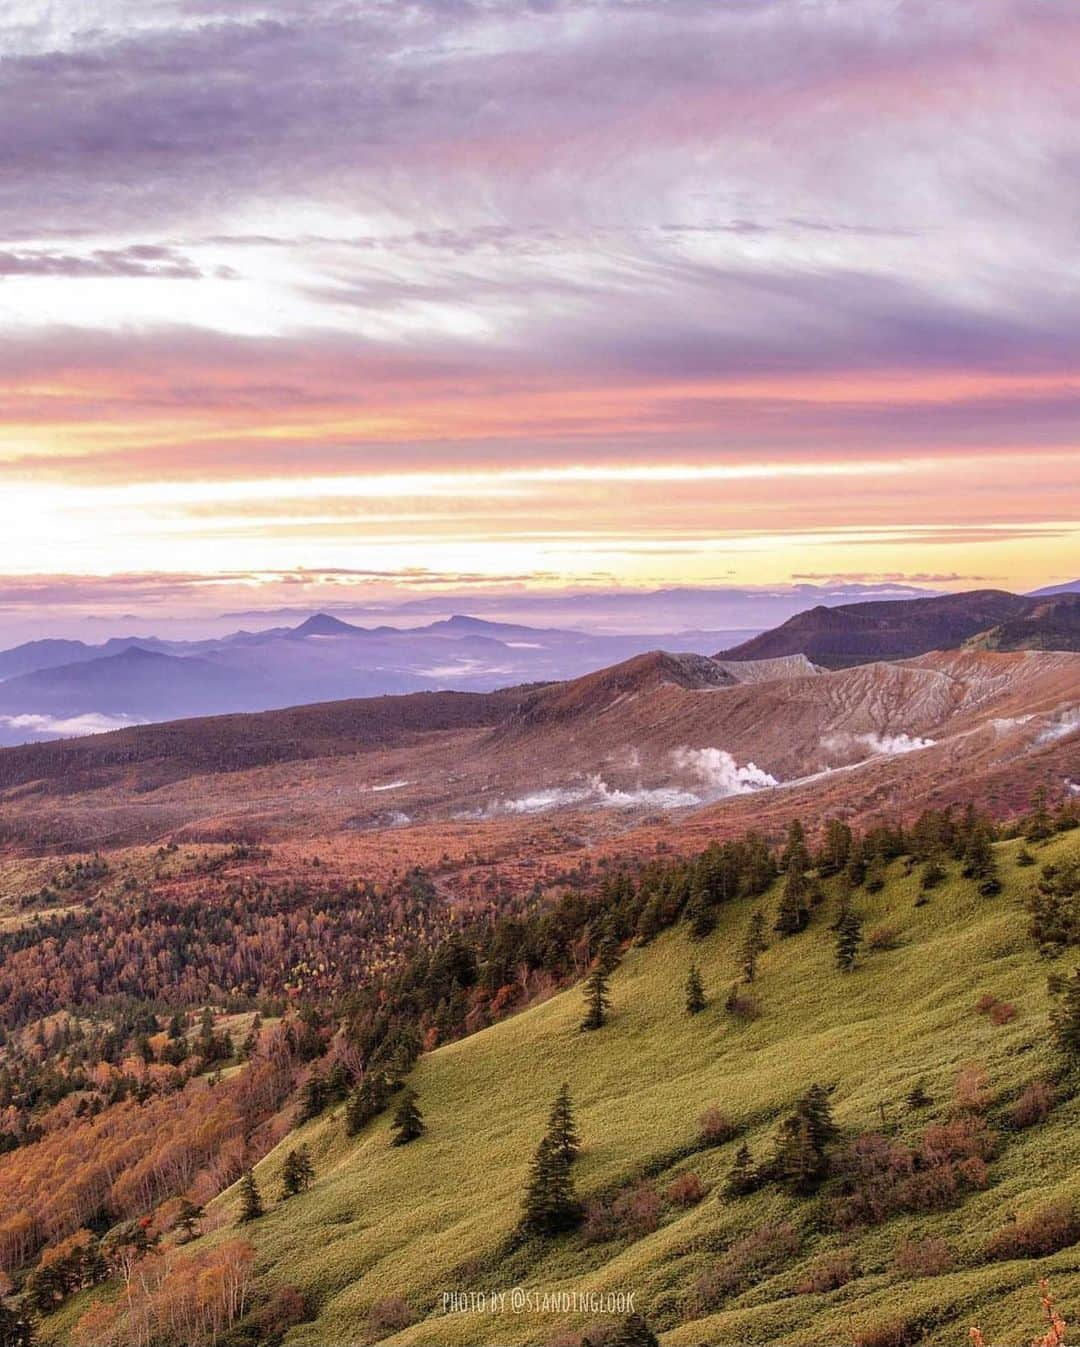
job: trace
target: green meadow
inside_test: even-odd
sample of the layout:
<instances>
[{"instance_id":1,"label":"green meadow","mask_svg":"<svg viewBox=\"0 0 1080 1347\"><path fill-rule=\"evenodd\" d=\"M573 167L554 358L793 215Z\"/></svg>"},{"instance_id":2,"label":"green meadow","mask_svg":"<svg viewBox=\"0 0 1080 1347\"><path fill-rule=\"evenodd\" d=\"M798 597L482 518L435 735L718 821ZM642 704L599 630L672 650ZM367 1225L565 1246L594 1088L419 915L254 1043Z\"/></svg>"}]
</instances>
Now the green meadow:
<instances>
[{"instance_id":1,"label":"green meadow","mask_svg":"<svg viewBox=\"0 0 1080 1347\"><path fill-rule=\"evenodd\" d=\"M1027 1342L1039 1327L1038 1278L1048 1276L1064 1310L1080 1317L1080 1245L1040 1259L986 1260L986 1239L1003 1224L1056 1200L1080 1201L1080 1096L1057 1103L1045 1121L1020 1131L1007 1127L1006 1111L1027 1084L1061 1071L1049 1030L1048 974L1072 970L1076 955L1046 961L1028 936L1025 903L1042 866L1078 854L1080 835L1074 831L1035 847L1036 866L1018 867L1019 842L996 845L1005 892L986 899L950 865L948 879L919 906L919 873L895 861L883 891L854 895L864 935L884 926L893 932L846 974L836 967L832 895L801 935L770 938L754 987L761 1014L746 1023L725 1013L724 1000L737 975L736 951L756 901L728 904L713 935L693 943L684 924L626 955L612 977L610 1022L598 1033L582 1033L582 988L574 987L498 1025L422 1056L411 1076L428 1131L410 1146L391 1147L388 1112L350 1140L338 1108L290 1134L255 1170L268 1213L242 1230L254 1242L263 1289L290 1282L317 1306L317 1318L288 1332L290 1347L382 1340L397 1347L543 1344L602 1316L553 1310L443 1313L444 1292L630 1292L666 1347L735 1343L852 1344L900 1322L914 1341L963 1344L972 1323L993 1343ZM987 1186L941 1212L896 1216L877 1226L839 1233L823 1218L822 1199L794 1197L777 1186L730 1200L720 1190L743 1141L759 1159L798 1097L816 1082L828 1086L842 1137L875 1130L913 1142L929 1122L952 1117L956 1074L974 1062L985 1071L991 1100L985 1117L1000 1135ZM692 1170L708 1189L702 1201L686 1209L665 1202L658 1228L640 1237L587 1244L580 1233L511 1246L529 1166L557 1088L568 1081L583 1149L572 1169L580 1198L601 1197L648 1175L662 1194L679 1173ZM765 1223L794 1226L797 1247L705 1312L695 1300L695 1285L731 1244ZM955 1259L948 1271L916 1278L892 1265L901 1240L943 1239ZM799 1294L807 1269L834 1251L847 1251L858 1273L837 1290ZM284 1154L304 1141L317 1171L313 1187L284 1203L277 1200ZM739 1136L721 1145L700 1147L699 1117L714 1104L739 1127ZM372 1330L368 1314L389 1297L404 1300L415 1320L394 1332ZM684 983L692 960L700 969L710 1003L693 1018L684 1009ZM210 1208L226 1221L204 1241L230 1236L238 1198L234 1187ZM1014 1017L997 1025L975 1006L984 993L1015 1006ZM914 1111L905 1098L920 1079L932 1102ZM81 1295L55 1325L61 1333L87 1301Z\"/></svg>"}]
</instances>

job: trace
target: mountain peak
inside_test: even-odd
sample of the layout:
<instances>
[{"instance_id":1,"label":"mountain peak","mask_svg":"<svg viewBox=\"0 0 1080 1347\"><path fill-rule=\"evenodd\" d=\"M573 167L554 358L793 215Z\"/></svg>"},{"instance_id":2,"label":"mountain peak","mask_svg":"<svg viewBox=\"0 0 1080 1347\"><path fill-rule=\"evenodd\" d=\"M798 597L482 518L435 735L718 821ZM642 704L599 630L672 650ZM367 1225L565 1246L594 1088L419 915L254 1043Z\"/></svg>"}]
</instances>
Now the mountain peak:
<instances>
[{"instance_id":1,"label":"mountain peak","mask_svg":"<svg viewBox=\"0 0 1080 1347\"><path fill-rule=\"evenodd\" d=\"M321 612L312 615L292 631L292 636L301 638L315 636L354 635L363 632L363 628L348 623L331 615Z\"/></svg>"}]
</instances>

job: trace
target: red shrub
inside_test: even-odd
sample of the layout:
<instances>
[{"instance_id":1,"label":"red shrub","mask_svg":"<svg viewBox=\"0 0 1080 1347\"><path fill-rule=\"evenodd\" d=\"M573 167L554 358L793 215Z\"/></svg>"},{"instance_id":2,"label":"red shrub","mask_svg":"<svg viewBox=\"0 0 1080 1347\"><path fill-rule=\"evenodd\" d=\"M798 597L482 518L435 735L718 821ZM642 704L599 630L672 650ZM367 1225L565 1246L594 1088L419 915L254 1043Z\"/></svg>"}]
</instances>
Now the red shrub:
<instances>
[{"instance_id":1,"label":"red shrub","mask_svg":"<svg viewBox=\"0 0 1080 1347\"><path fill-rule=\"evenodd\" d=\"M951 1269L955 1263L955 1256L949 1245L940 1237L931 1237L920 1240L904 1238L894 1252L892 1261L894 1269L909 1277L938 1276Z\"/></svg>"},{"instance_id":2,"label":"red shrub","mask_svg":"<svg viewBox=\"0 0 1080 1347\"><path fill-rule=\"evenodd\" d=\"M666 1194L668 1202L678 1206L687 1207L695 1205L703 1199L707 1191L699 1176L695 1172L686 1171L675 1177L668 1187Z\"/></svg>"},{"instance_id":3,"label":"red shrub","mask_svg":"<svg viewBox=\"0 0 1080 1347\"><path fill-rule=\"evenodd\" d=\"M400 1297L388 1297L374 1303L369 1311L366 1322L369 1338L376 1341L381 1338L397 1332L411 1324L414 1320L413 1312L405 1300Z\"/></svg>"},{"instance_id":4,"label":"red shrub","mask_svg":"<svg viewBox=\"0 0 1080 1347\"><path fill-rule=\"evenodd\" d=\"M712 1105L703 1112L699 1119L700 1140L703 1144L710 1145L722 1144L732 1139L738 1133L735 1124L716 1105Z\"/></svg>"},{"instance_id":5,"label":"red shrub","mask_svg":"<svg viewBox=\"0 0 1080 1347\"><path fill-rule=\"evenodd\" d=\"M1052 1085L1044 1081L1035 1081L1026 1088L1012 1105L1008 1114L1009 1120L1014 1127L1024 1128L1043 1122L1049 1114L1056 1100L1056 1093Z\"/></svg>"},{"instance_id":6,"label":"red shrub","mask_svg":"<svg viewBox=\"0 0 1080 1347\"><path fill-rule=\"evenodd\" d=\"M830 1292L843 1286L860 1275L860 1266L856 1256L851 1250L843 1249L822 1256L810 1265L797 1285L796 1290L798 1294L810 1294Z\"/></svg>"},{"instance_id":7,"label":"red shrub","mask_svg":"<svg viewBox=\"0 0 1080 1347\"><path fill-rule=\"evenodd\" d=\"M854 1329L852 1335L852 1347L906 1347L913 1339L913 1334L908 1324L904 1320L892 1319Z\"/></svg>"},{"instance_id":8,"label":"red shrub","mask_svg":"<svg viewBox=\"0 0 1080 1347\"><path fill-rule=\"evenodd\" d=\"M768 1223L758 1227L731 1245L712 1267L697 1280L697 1296L701 1308L706 1309L716 1306L727 1296L762 1277L772 1274L798 1254L801 1240L798 1230L789 1222L776 1224Z\"/></svg>"},{"instance_id":9,"label":"red shrub","mask_svg":"<svg viewBox=\"0 0 1080 1347\"><path fill-rule=\"evenodd\" d=\"M611 1207L620 1233L627 1233L636 1239L657 1229L662 1208L661 1198L652 1184L644 1182L618 1196Z\"/></svg>"},{"instance_id":10,"label":"red shrub","mask_svg":"<svg viewBox=\"0 0 1080 1347\"><path fill-rule=\"evenodd\" d=\"M1080 1242L1080 1221L1073 1206L1067 1202L1058 1202L1046 1206L1032 1213L1023 1220L1014 1220L1002 1227L991 1236L986 1248L987 1258L1002 1260L1021 1258L1043 1257Z\"/></svg>"}]
</instances>

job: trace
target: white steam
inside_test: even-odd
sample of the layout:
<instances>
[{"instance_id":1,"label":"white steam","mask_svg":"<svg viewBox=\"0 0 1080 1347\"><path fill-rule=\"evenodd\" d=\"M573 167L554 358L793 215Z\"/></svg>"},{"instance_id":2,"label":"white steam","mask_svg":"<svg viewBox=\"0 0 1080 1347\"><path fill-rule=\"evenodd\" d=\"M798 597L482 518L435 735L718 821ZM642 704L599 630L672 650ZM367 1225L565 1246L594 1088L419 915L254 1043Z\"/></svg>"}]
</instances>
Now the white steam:
<instances>
[{"instance_id":1,"label":"white steam","mask_svg":"<svg viewBox=\"0 0 1080 1347\"><path fill-rule=\"evenodd\" d=\"M565 807L677 809L697 807L729 796L778 786L778 780L752 763L740 767L730 753L718 748L690 748L682 745L668 755L673 770L687 779L684 784L647 786L641 783L629 788L613 786L598 774L590 774L582 785L539 789L509 800L492 802L485 814L532 814ZM641 759L636 749L628 749L625 760L638 765Z\"/></svg>"},{"instance_id":2,"label":"white steam","mask_svg":"<svg viewBox=\"0 0 1080 1347\"><path fill-rule=\"evenodd\" d=\"M926 749L934 745L934 740L902 733L891 735L870 732L859 734L843 733L827 736L821 740L823 748L830 752L848 752L854 749L864 748L872 755L895 756Z\"/></svg>"},{"instance_id":3,"label":"white steam","mask_svg":"<svg viewBox=\"0 0 1080 1347\"><path fill-rule=\"evenodd\" d=\"M1065 712L1040 732L1035 741L1037 745L1054 742L1067 736L1080 728L1080 707L1073 707Z\"/></svg>"}]
</instances>

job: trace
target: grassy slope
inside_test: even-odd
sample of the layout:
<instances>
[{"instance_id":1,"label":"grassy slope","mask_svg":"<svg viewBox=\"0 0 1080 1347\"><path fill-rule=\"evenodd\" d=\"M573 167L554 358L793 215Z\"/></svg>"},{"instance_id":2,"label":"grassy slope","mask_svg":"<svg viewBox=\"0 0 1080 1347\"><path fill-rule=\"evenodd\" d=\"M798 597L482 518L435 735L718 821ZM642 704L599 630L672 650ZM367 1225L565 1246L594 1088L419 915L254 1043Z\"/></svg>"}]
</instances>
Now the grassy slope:
<instances>
[{"instance_id":1,"label":"grassy slope","mask_svg":"<svg viewBox=\"0 0 1080 1347\"><path fill-rule=\"evenodd\" d=\"M1063 1306L1080 1311L1080 1247L1036 1263L979 1264L979 1249L1008 1215L1065 1194L1080 1200L1080 1099L1058 1107L1046 1123L1009 1139L992 1167L992 1186L950 1213L895 1219L855 1240L864 1275L832 1294L791 1296L800 1268L843 1240L807 1231L802 1256L782 1272L729 1301L722 1313L680 1325L680 1299L723 1245L771 1215L790 1215L805 1226L812 1208L772 1190L731 1203L713 1190L697 1208L671 1215L644 1240L583 1248L576 1236L494 1268L490 1255L515 1222L527 1168L558 1082L569 1080L585 1149L574 1170L582 1196L631 1176L643 1164L693 1142L702 1108L715 1102L745 1127L757 1155L798 1094L816 1080L835 1085L834 1107L843 1128L870 1129L880 1124L879 1105L906 1136L945 1113L957 1067L973 1059L985 1065L1000 1102L1054 1064L1047 1042L1047 966L1032 949L1019 901L1039 872L1015 867L1016 843L997 847L1006 893L987 901L956 876L916 909L917 879L895 864L883 893L857 896L865 929L886 920L901 931L899 948L867 955L851 976L836 972L826 909L803 935L774 943L763 959L758 988L764 1014L751 1025L733 1026L720 1009L750 904L732 904L712 937L693 946L684 927L628 954L614 978L610 1026L593 1036L580 1034L581 991L572 990L491 1029L422 1057L413 1076L429 1135L404 1149L389 1148L387 1119L378 1120L355 1142L345 1138L340 1116L328 1115L289 1137L256 1171L266 1197L276 1193L283 1152L303 1139L311 1148L318 1176L314 1187L247 1228L268 1281L290 1281L319 1300L320 1318L289 1335L295 1347L363 1339L366 1311L382 1297L403 1295L425 1318L388 1341L465 1347L493 1337L505 1345L541 1343L568 1319L566 1315L441 1316L437 1302L445 1288L629 1289L663 1333L664 1347L694 1347L701 1342L849 1343L853 1326L907 1313L934 1315L933 1342L960 1343L970 1322L980 1322L992 1342L1027 1340L1036 1327L1035 1277L1049 1271ZM961 1254L960 1271L907 1283L890 1268L891 1251L905 1233L944 1235ZM736 1142L675 1162L661 1180L686 1167L717 1186L729 1169ZM690 958L698 960L712 1003L697 1019L683 1013L683 985ZM997 1028L971 1007L983 991L1016 1003L1017 1019ZM924 1077L936 1105L913 1119L901 1101L918 1077ZM1075 832L1040 847L1040 862L1077 849ZM230 1214L237 1204L232 1190L217 1203Z\"/></svg>"}]
</instances>

